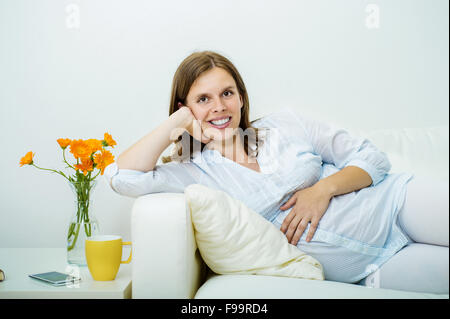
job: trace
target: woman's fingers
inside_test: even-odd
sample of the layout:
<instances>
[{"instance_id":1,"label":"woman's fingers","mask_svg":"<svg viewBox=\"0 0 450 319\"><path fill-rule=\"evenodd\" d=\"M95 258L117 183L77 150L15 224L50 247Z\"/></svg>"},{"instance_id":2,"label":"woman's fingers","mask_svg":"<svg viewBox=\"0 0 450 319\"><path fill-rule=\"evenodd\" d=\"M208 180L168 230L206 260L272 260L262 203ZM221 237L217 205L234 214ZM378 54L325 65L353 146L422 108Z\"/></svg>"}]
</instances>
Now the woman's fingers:
<instances>
[{"instance_id":1,"label":"woman's fingers","mask_svg":"<svg viewBox=\"0 0 450 319\"><path fill-rule=\"evenodd\" d=\"M177 105L179 109L185 108L190 111L188 111L188 115L190 124L186 127L186 129L191 136L195 139L205 144L209 143L212 139L206 134L204 128L203 129L204 124L202 120L197 120L189 107L184 105L180 102L179 101Z\"/></svg>"},{"instance_id":2,"label":"woman's fingers","mask_svg":"<svg viewBox=\"0 0 450 319\"><path fill-rule=\"evenodd\" d=\"M202 127L202 122L201 120L193 119L193 126L192 131L193 131L191 135L197 140L200 141L205 144L209 143L212 139L205 135L204 133L205 133Z\"/></svg>"},{"instance_id":3,"label":"woman's fingers","mask_svg":"<svg viewBox=\"0 0 450 319\"><path fill-rule=\"evenodd\" d=\"M213 136L208 133L208 129L207 127L205 128L202 127L201 129L202 133L200 134L202 134L202 138L201 142L205 144L207 144L214 139L209 136ZM205 122L201 122L202 124Z\"/></svg>"},{"instance_id":4,"label":"woman's fingers","mask_svg":"<svg viewBox=\"0 0 450 319\"><path fill-rule=\"evenodd\" d=\"M307 227L309 221L307 219L303 218L297 227L293 237L291 241L290 239L290 243L293 245L297 245L298 242L302 236L304 231Z\"/></svg>"},{"instance_id":5,"label":"woman's fingers","mask_svg":"<svg viewBox=\"0 0 450 319\"><path fill-rule=\"evenodd\" d=\"M281 225L280 229L284 234L288 230L288 226L290 225L292 220L294 219L295 215L294 209L293 211L292 209L288 215L287 215L283 221L282 225Z\"/></svg>"},{"instance_id":6,"label":"woman's fingers","mask_svg":"<svg viewBox=\"0 0 450 319\"><path fill-rule=\"evenodd\" d=\"M297 229L297 227L301 220L301 217L297 216L294 215L294 216L291 222L288 224L286 233L285 234L289 243L290 242L293 237Z\"/></svg>"},{"instance_id":7,"label":"woman's fingers","mask_svg":"<svg viewBox=\"0 0 450 319\"><path fill-rule=\"evenodd\" d=\"M319 221L318 219L313 218L311 221L310 226L307 237L306 236L306 241L309 242L311 241L317 228Z\"/></svg>"},{"instance_id":8,"label":"woman's fingers","mask_svg":"<svg viewBox=\"0 0 450 319\"><path fill-rule=\"evenodd\" d=\"M285 210L289 208L295 204L296 202L296 197L295 195L293 196L285 203L280 207L281 210Z\"/></svg>"},{"instance_id":9,"label":"woman's fingers","mask_svg":"<svg viewBox=\"0 0 450 319\"><path fill-rule=\"evenodd\" d=\"M294 213L296 212L290 212L284 220L282 225L280 229L286 236L289 243L296 245L302 236L307 227L309 223L311 223L306 240L308 242L311 240L317 228L318 224L317 218L310 220L310 218L306 216L299 216Z\"/></svg>"}]
</instances>

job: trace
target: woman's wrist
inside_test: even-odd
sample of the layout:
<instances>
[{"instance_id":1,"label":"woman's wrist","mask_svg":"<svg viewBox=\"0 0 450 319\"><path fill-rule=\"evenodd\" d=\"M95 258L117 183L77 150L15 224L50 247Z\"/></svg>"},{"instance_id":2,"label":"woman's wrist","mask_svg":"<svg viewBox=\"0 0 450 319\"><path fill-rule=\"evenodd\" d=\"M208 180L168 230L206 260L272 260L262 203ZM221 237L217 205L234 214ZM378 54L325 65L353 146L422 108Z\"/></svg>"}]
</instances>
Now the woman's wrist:
<instances>
[{"instance_id":1,"label":"woman's wrist","mask_svg":"<svg viewBox=\"0 0 450 319\"><path fill-rule=\"evenodd\" d=\"M181 107L175 112L171 115L171 117L173 116L174 117L177 124L177 127L181 127L182 128L187 129L190 124L191 126L192 118L192 114L189 108L187 107Z\"/></svg>"},{"instance_id":2,"label":"woman's wrist","mask_svg":"<svg viewBox=\"0 0 450 319\"><path fill-rule=\"evenodd\" d=\"M190 124L190 119L189 115L190 110L186 111L183 107L178 110L170 115L169 120L173 123L171 124L172 128L170 138L172 141L178 139L178 137L184 133L187 129Z\"/></svg>"},{"instance_id":3,"label":"woman's wrist","mask_svg":"<svg viewBox=\"0 0 450 319\"><path fill-rule=\"evenodd\" d=\"M322 193L329 197L330 199L336 195L337 188L336 187L329 179L325 178L320 180L312 187L314 187L320 191Z\"/></svg>"}]
</instances>

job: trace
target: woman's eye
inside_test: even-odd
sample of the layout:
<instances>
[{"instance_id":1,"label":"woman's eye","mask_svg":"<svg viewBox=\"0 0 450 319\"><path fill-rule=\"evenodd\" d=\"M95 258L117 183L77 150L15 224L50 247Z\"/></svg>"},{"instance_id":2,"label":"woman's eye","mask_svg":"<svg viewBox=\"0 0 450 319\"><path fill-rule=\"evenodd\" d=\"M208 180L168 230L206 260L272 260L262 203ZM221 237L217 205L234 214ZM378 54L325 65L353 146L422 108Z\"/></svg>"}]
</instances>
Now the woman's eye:
<instances>
[{"instance_id":1,"label":"woman's eye","mask_svg":"<svg viewBox=\"0 0 450 319\"><path fill-rule=\"evenodd\" d=\"M201 103L206 102L207 97L202 97L198 99L197 103ZM233 92L231 91L225 91L223 94L227 97L231 96L232 94L233 96ZM226 94L227 93L229 94Z\"/></svg>"}]
</instances>

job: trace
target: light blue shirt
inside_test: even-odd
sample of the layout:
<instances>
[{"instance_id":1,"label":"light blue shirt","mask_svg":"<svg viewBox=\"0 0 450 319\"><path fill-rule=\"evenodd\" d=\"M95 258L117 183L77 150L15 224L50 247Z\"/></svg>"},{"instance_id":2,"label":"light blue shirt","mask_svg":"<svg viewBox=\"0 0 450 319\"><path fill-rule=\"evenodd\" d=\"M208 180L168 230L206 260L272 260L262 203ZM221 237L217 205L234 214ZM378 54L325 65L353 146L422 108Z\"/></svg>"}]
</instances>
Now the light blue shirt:
<instances>
[{"instance_id":1,"label":"light blue shirt","mask_svg":"<svg viewBox=\"0 0 450 319\"><path fill-rule=\"evenodd\" d=\"M153 170L145 173L133 170L119 169L115 162L106 168L104 175L112 189L122 195L136 197L150 193L167 192L183 193L186 186L196 183L227 192L231 196L241 201L272 223L279 229L284 219L292 208L283 211L279 208L298 190L314 185L317 181L335 173L347 166L356 166L366 171L372 178L372 185L358 191L333 197L326 212L321 219L311 242L305 241L309 226L296 246L322 263L326 279L345 282L357 282L375 270L410 241L397 224L397 216L405 199L407 183L414 177L410 173L388 174L391 166L386 154L380 151L368 139L352 136L346 131L325 123L303 117L287 107L281 111L270 114L252 123L254 127L262 128L263 143L259 148L257 159L261 172L257 172L224 157L218 151L205 148L203 152L195 151L192 157L185 160L158 165Z\"/></svg>"}]
</instances>

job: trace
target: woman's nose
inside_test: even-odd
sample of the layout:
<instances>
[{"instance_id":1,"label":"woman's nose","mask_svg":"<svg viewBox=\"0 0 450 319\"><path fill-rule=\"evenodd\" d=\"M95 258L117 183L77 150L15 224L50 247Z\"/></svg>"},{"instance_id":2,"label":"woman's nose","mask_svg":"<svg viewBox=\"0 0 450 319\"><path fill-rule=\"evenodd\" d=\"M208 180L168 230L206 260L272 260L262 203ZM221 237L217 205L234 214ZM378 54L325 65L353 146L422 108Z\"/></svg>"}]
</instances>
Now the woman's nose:
<instances>
[{"instance_id":1,"label":"woman's nose","mask_svg":"<svg viewBox=\"0 0 450 319\"><path fill-rule=\"evenodd\" d=\"M216 101L212 107L211 111L216 112L220 112L225 110L226 108L225 104L221 102L219 98L217 101L216 99Z\"/></svg>"}]
</instances>

